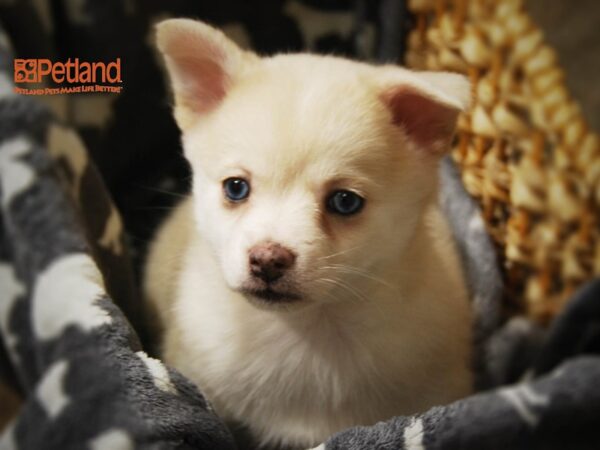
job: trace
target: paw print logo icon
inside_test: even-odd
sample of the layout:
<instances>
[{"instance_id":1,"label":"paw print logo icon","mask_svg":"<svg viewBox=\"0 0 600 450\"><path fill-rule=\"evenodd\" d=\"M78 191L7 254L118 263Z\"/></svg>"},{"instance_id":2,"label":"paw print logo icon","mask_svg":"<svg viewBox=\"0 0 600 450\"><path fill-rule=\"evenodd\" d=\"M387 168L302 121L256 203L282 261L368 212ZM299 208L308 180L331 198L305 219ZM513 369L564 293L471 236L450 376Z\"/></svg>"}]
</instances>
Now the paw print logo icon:
<instances>
[{"instance_id":1,"label":"paw print logo icon","mask_svg":"<svg viewBox=\"0 0 600 450\"><path fill-rule=\"evenodd\" d=\"M32 83L38 81L37 64L37 59L14 59L14 79L15 83Z\"/></svg>"}]
</instances>

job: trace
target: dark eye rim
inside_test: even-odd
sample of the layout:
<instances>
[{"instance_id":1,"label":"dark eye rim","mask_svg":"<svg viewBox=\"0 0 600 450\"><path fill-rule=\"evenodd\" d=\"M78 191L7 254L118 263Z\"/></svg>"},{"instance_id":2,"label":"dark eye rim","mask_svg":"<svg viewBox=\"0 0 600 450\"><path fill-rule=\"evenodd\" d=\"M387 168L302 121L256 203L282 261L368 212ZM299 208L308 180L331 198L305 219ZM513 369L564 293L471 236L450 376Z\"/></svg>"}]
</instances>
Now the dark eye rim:
<instances>
[{"instance_id":1,"label":"dark eye rim","mask_svg":"<svg viewBox=\"0 0 600 450\"><path fill-rule=\"evenodd\" d=\"M344 217L354 216L363 210L366 202L365 198L360 195L352 190L344 189L339 189L332 192L327 196L326 201L326 206L328 211L333 214ZM334 201L335 196L341 193L346 193L350 194L355 197L359 200L358 206L353 210L349 212L343 212L336 208Z\"/></svg>"},{"instance_id":2,"label":"dark eye rim","mask_svg":"<svg viewBox=\"0 0 600 450\"><path fill-rule=\"evenodd\" d=\"M242 177L230 177L223 180L222 184L223 192L227 200L233 203L239 203L247 200L250 195L251 189L250 184L248 180ZM228 183L233 181L240 181L246 185L246 192L242 197L236 198L230 196L230 193L227 188Z\"/></svg>"}]
</instances>

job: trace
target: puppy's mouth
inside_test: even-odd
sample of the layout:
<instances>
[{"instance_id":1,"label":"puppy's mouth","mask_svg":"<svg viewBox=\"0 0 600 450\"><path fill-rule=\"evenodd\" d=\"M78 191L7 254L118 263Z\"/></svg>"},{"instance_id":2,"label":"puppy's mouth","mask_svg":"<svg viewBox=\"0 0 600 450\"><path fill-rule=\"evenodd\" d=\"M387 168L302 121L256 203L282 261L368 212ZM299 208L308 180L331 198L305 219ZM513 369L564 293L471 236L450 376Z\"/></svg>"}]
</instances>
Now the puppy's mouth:
<instances>
[{"instance_id":1,"label":"puppy's mouth","mask_svg":"<svg viewBox=\"0 0 600 450\"><path fill-rule=\"evenodd\" d=\"M301 300L301 296L297 293L288 291L284 291L276 290L268 286L264 288L246 288L242 289L243 293L271 303L289 303Z\"/></svg>"},{"instance_id":2,"label":"puppy's mouth","mask_svg":"<svg viewBox=\"0 0 600 450\"><path fill-rule=\"evenodd\" d=\"M264 304L287 304L297 302L302 300L302 296L292 283L281 280L269 283L255 278L250 278L243 283L239 290L243 294L251 301L258 301Z\"/></svg>"}]
</instances>

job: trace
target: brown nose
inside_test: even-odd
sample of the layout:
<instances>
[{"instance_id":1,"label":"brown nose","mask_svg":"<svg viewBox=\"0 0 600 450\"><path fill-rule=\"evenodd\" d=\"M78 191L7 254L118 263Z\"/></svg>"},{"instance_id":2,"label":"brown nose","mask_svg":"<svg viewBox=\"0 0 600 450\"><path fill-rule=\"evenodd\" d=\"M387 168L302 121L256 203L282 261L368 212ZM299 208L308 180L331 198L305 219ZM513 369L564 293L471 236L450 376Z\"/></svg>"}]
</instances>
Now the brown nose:
<instances>
[{"instance_id":1,"label":"brown nose","mask_svg":"<svg viewBox=\"0 0 600 450\"><path fill-rule=\"evenodd\" d=\"M287 269L293 266L296 258L295 254L291 251L280 245L275 243L264 243L255 246L250 250L249 255L250 271L252 275L268 283L275 281L283 276Z\"/></svg>"}]
</instances>

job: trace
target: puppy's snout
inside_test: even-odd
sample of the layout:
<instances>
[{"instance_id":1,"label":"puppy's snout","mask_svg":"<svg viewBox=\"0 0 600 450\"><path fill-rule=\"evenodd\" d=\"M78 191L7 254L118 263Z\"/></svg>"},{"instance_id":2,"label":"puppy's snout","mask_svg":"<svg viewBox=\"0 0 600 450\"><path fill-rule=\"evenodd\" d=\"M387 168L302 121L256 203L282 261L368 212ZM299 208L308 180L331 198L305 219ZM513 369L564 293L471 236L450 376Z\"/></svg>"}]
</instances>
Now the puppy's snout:
<instances>
[{"instance_id":1,"label":"puppy's snout","mask_svg":"<svg viewBox=\"0 0 600 450\"><path fill-rule=\"evenodd\" d=\"M296 256L292 251L276 243L264 243L255 246L250 250L249 255L250 271L252 275L268 283L275 281L283 276L287 270L291 268L295 262Z\"/></svg>"}]
</instances>

